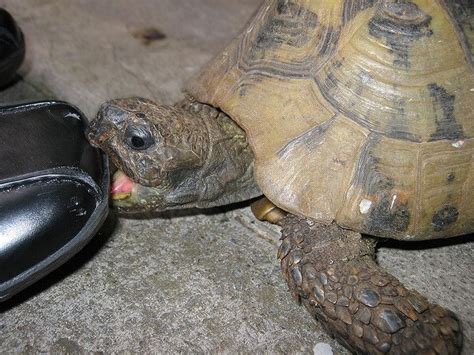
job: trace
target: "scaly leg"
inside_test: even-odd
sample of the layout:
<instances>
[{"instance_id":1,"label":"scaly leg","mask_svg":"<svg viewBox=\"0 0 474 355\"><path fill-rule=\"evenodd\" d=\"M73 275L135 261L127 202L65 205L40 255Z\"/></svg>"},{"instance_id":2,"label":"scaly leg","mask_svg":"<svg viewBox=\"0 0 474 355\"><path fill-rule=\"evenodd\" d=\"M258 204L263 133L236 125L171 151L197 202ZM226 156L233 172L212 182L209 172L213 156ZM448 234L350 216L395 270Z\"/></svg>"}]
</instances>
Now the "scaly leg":
<instances>
[{"instance_id":1,"label":"scaly leg","mask_svg":"<svg viewBox=\"0 0 474 355\"><path fill-rule=\"evenodd\" d=\"M278 254L284 276L288 283L290 289L316 319L344 345L354 352L376 354L384 353L399 354L459 354L462 347L462 336L460 324L454 313L430 302L418 292L407 289L394 277L377 265L374 259L375 251L375 239L364 238L358 233L343 229L336 225L323 225L304 218L289 215L279 222L282 227L282 242Z\"/></svg>"}]
</instances>

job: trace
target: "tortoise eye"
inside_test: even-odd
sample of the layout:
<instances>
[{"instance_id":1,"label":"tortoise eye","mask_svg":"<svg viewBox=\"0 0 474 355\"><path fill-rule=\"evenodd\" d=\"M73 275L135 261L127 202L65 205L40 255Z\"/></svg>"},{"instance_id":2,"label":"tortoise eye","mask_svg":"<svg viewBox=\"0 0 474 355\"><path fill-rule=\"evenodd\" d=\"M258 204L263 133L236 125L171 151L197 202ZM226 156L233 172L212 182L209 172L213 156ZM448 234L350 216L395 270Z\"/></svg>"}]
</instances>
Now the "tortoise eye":
<instances>
[{"instance_id":1,"label":"tortoise eye","mask_svg":"<svg viewBox=\"0 0 474 355\"><path fill-rule=\"evenodd\" d=\"M125 144L129 147L134 150L144 150L149 148L155 144L155 140L152 134L147 127L139 126L128 126L125 132Z\"/></svg>"}]
</instances>

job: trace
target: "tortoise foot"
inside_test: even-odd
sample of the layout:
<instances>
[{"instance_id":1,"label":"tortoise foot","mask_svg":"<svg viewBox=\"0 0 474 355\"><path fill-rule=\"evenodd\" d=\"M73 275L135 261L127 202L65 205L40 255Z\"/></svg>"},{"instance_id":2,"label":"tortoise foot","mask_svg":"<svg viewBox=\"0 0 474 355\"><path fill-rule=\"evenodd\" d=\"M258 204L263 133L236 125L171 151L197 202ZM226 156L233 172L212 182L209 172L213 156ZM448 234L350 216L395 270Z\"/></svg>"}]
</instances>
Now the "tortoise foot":
<instances>
[{"instance_id":1,"label":"tortoise foot","mask_svg":"<svg viewBox=\"0 0 474 355\"><path fill-rule=\"evenodd\" d=\"M336 225L321 225L299 217L287 216L282 222L282 242L278 255L281 262L282 271L292 293L297 294L305 307L322 325L344 345L356 353L383 354L455 354L460 353L462 346L462 336L460 323L455 314L437 305L429 303L426 298L417 292L407 289L394 277L386 272L375 263L374 258L375 241L363 238L360 234L342 229Z\"/></svg>"}]
</instances>

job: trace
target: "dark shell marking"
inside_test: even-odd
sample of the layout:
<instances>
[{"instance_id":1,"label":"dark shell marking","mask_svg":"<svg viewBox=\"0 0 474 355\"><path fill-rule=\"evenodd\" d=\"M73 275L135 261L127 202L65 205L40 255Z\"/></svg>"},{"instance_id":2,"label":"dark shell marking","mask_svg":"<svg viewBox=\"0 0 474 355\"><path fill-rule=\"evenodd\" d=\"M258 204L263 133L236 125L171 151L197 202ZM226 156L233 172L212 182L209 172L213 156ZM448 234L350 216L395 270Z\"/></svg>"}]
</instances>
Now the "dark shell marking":
<instances>
[{"instance_id":1,"label":"dark shell marking","mask_svg":"<svg viewBox=\"0 0 474 355\"><path fill-rule=\"evenodd\" d=\"M252 53L255 60L264 55L264 51L268 49L272 49L280 47L283 43L293 46L304 46L310 39L306 32L301 30L301 21L293 20L301 15L307 19L304 25L310 28L315 28L318 23L317 15L290 1L280 0L277 3L275 16L267 18L260 31L252 48Z\"/></svg>"},{"instance_id":2,"label":"dark shell marking","mask_svg":"<svg viewBox=\"0 0 474 355\"><path fill-rule=\"evenodd\" d=\"M410 213L407 204L399 204L392 206L392 196L387 193L381 193L382 197L376 206L372 211L368 220L367 221L368 231L376 235L381 234L385 231L390 232L403 232L407 230L410 222Z\"/></svg>"},{"instance_id":3,"label":"dark shell marking","mask_svg":"<svg viewBox=\"0 0 474 355\"><path fill-rule=\"evenodd\" d=\"M357 169L351 186L361 187L366 196L373 196L373 206L364 223L368 233L375 235L397 232L403 232L407 230L410 223L411 214L407 203L393 203L393 194L392 190L395 184L391 178L383 175L378 167L379 159L373 154L380 140L379 136L371 134L364 145L357 165Z\"/></svg>"},{"instance_id":4,"label":"dark shell marking","mask_svg":"<svg viewBox=\"0 0 474 355\"><path fill-rule=\"evenodd\" d=\"M271 9L263 9L254 19L251 26L253 30L242 36L239 46L237 65L244 71L251 72L254 80L258 81L258 77L265 76L284 78L292 78L311 77L311 73L318 69L335 50L340 36L340 30L331 26L323 26L319 23L318 16L306 8L293 1L283 0L277 0ZM289 59L283 62L270 54L273 51L286 50L289 55ZM302 28L307 29L302 32Z\"/></svg>"},{"instance_id":5,"label":"dark shell marking","mask_svg":"<svg viewBox=\"0 0 474 355\"><path fill-rule=\"evenodd\" d=\"M345 0L344 2L343 15L343 23L345 24L355 17L358 13L371 7L373 7L376 2L376 0Z\"/></svg>"},{"instance_id":6,"label":"dark shell marking","mask_svg":"<svg viewBox=\"0 0 474 355\"><path fill-rule=\"evenodd\" d=\"M444 206L439 210L435 213L432 219L432 223L435 231L439 231L444 229L448 227L457 221L459 214L458 210L452 206Z\"/></svg>"},{"instance_id":7,"label":"dark shell marking","mask_svg":"<svg viewBox=\"0 0 474 355\"><path fill-rule=\"evenodd\" d=\"M448 9L453 23L457 29L457 33L471 66L474 67L474 43L472 42L474 29L474 4L472 0L443 0Z\"/></svg>"},{"instance_id":8,"label":"dark shell marking","mask_svg":"<svg viewBox=\"0 0 474 355\"><path fill-rule=\"evenodd\" d=\"M415 41L425 36L432 36L432 31L430 28L431 17L421 11L416 4L408 1L400 3L386 3L369 22L369 34L377 38L383 38L393 53L394 57L393 65L406 68L410 68L409 55L409 49L411 44Z\"/></svg>"},{"instance_id":9,"label":"dark shell marking","mask_svg":"<svg viewBox=\"0 0 474 355\"><path fill-rule=\"evenodd\" d=\"M431 135L431 140L435 140L448 139L452 140L456 139L460 139L464 137L462 126L456 122L454 114L455 95L450 94L442 87L434 83L427 86L431 97L433 98L433 102L436 112L439 112L435 118L436 126L436 132Z\"/></svg>"}]
</instances>

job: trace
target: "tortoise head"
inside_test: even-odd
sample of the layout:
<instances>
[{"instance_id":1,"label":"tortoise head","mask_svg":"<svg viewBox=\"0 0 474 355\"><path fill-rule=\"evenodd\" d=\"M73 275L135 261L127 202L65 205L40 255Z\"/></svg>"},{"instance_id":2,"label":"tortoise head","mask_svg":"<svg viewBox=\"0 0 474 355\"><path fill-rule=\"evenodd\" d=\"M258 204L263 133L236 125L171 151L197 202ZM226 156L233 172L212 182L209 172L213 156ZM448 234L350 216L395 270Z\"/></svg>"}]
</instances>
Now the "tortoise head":
<instances>
[{"instance_id":1,"label":"tortoise head","mask_svg":"<svg viewBox=\"0 0 474 355\"><path fill-rule=\"evenodd\" d=\"M149 100L141 98L128 98L109 101L102 105L96 119L91 122L87 135L91 144L104 150L118 169L113 178L111 191L114 204L123 212L139 212L149 210L160 210L188 203L182 186L189 176L195 173L203 164L207 155L207 130L201 121L197 120L187 111L175 106L159 105Z\"/></svg>"}]
</instances>

